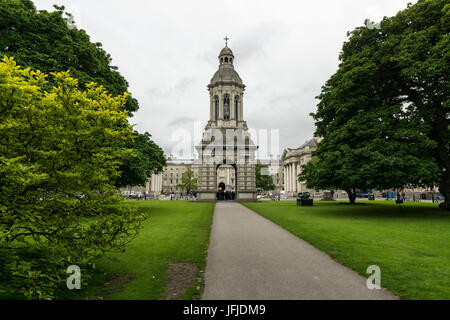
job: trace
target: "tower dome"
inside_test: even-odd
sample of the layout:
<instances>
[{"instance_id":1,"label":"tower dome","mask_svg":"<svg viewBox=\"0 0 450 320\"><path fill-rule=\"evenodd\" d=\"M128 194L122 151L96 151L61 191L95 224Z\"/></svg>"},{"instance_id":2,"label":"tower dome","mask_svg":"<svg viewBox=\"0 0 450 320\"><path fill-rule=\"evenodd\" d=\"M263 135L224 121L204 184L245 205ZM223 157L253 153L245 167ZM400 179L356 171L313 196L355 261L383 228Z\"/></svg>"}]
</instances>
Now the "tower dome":
<instances>
[{"instance_id":1,"label":"tower dome","mask_svg":"<svg viewBox=\"0 0 450 320\"><path fill-rule=\"evenodd\" d=\"M234 56L232 50L226 45L220 52L218 57L219 61L219 67L212 78L207 88L211 88L221 84L228 84L235 85L242 88L246 88L242 80L239 75L234 68Z\"/></svg>"},{"instance_id":2,"label":"tower dome","mask_svg":"<svg viewBox=\"0 0 450 320\"><path fill-rule=\"evenodd\" d=\"M226 45L221 51L219 55L219 59L222 56L226 56L226 55L234 57L232 50Z\"/></svg>"}]
</instances>

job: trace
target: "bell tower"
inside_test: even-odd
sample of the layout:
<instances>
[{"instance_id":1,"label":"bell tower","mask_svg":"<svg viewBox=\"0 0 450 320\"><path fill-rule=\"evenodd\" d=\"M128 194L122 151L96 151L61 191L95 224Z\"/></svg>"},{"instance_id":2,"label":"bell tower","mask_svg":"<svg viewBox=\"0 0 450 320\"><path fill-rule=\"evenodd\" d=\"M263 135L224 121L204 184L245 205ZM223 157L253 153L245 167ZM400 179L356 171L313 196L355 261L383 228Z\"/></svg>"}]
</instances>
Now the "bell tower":
<instances>
[{"instance_id":1,"label":"bell tower","mask_svg":"<svg viewBox=\"0 0 450 320\"><path fill-rule=\"evenodd\" d=\"M208 90L210 95L210 117L207 128L247 128L246 124L243 118L243 99L245 87L241 78L234 68L234 62L235 58L233 52L227 45L228 38L226 36L226 45L221 51L218 57L219 66L208 86Z\"/></svg>"},{"instance_id":2,"label":"bell tower","mask_svg":"<svg viewBox=\"0 0 450 320\"><path fill-rule=\"evenodd\" d=\"M198 201L214 201L218 199L223 199L223 192L229 192L236 196L232 199L243 201L256 201L255 153L258 147L251 140L247 125L243 116L243 101L245 85L234 67L235 59L233 52L228 46L228 37L225 37L225 46L220 52L218 58L219 65L208 86L210 101L210 117L203 133L201 142L196 147L199 156L196 162L198 166ZM233 175L229 180L234 182L234 185L228 185L229 190L223 190L225 185L222 181L218 181L218 171L228 170L227 176Z\"/></svg>"}]
</instances>

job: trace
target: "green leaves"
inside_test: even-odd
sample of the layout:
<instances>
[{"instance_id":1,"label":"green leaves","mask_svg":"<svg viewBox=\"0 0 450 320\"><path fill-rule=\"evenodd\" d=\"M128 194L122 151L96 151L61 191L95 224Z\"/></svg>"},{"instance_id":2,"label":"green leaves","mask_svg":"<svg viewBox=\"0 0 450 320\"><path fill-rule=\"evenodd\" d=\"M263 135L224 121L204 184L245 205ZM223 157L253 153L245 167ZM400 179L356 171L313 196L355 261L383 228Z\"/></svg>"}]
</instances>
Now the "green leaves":
<instances>
[{"instance_id":1,"label":"green leaves","mask_svg":"<svg viewBox=\"0 0 450 320\"><path fill-rule=\"evenodd\" d=\"M198 187L197 182L198 179L194 177L194 171L190 169L188 169L182 174L181 181L182 179L182 183L177 185L177 187L181 188L187 192L197 190Z\"/></svg>"},{"instance_id":2,"label":"green leaves","mask_svg":"<svg viewBox=\"0 0 450 320\"><path fill-rule=\"evenodd\" d=\"M41 70L47 73L70 69L71 74L80 81L82 87L91 82L95 82L105 86L112 95L120 95L128 90L128 83L121 74L117 71L117 67L111 65L111 58L107 52L102 49L100 43L92 43L85 31L70 27L65 16L64 7L56 7L57 11L49 12L42 10L37 11L31 1L17 0L1 1L0 2L0 56L14 56L20 65L27 66L35 70ZM137 100L129 96L123 108L131 113L136 111L139 107Z\"/></svg>"},{"instance_id":3,"label":"green leaves","mask_svg":"<svg viewBox=\"0 0 450 320\"><path fill-rule=\"evenodd\" d=\"M163 150L151 140L151 135L148 133L141 134L136 131L133 134L133 140L128 142L125 146L129 148L130 153L125 157L119 169L121 173L116 182L116 187L134 186L139 185L144 186L153 173L157 174L161 172L166 165L166 161Z\"/></svg>"},{"instance_id":4,"label":"green leaves","mask_svg":"<svg viewBox=\"0 0 450 320\"><path fill-rule=\"evenodd\" d=\"M402 188L407 185L422 186L432 186L438 183L442 194L449 200L450 145L449 141L448 102L450 83L448 75L450 58L448 59L450 47L447 1L441 0L421 1L392 17L383 19L379 30L360 27L351 32L349 41L344 44L340 57L341 63L337 71L322 88L316 113L312 114L316 124L316 135L323 137L314 155L317 160L306 166L300 178L307 181L310 188L371 189Z\"/></svg>"},{"instance_id":5,"label":"green leaves","mask_svg":"<svg viewBox=\"0 0 450 320\"><path fill-rule=\"evenodd\" d=\"M127 121L128 112L122 111L128 95L112 96L101 86L91 83L83 90L68 72L54 73L50 78L40 72L18 67L12 58L5 58L0 65L0 147L0 213L0 287L20 298L47 299L54 297L55 290L65 284L65 270L69 265L76 264L86 271L95 257L115 249L121 249L136 236L141 222L146 218L132 207L121 204L122 199L114 185L119 173L118 168L132 152L127 146L133 139L134 133ZM51 81L55 84L49 90L45 88L47 81ZM89 274L83 271L83 276L87 280Z\"/></svg>"},{"instance_id":6,"label":"green leaves","mask_svg":"<svg viewBox=\"0 0 450 320\"><path fill-rule=\"evenodd\" d=\"M261 189L264 190L273 190L275 187L273 181L272 176L265 174L261 174L261 169L264 168L268 168L268 165L260 164L256 164L255 168L256 180L256 187Z\"/></svg>"}]
</instances>

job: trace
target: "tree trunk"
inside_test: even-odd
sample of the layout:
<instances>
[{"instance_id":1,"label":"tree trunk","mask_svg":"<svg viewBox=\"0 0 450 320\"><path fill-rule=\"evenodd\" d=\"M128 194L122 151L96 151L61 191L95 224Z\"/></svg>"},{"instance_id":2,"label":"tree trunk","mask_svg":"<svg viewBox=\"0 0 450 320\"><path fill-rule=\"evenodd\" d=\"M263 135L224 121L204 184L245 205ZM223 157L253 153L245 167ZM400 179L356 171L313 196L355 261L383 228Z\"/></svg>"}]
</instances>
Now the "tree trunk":
<instances>
[{"instance_id":1,"label":"tree trunk","mask_svg":"<svg viewBox=\"0 0 450 320\"><path fill-rule=\"evenodd\" d=\"M447 210L450 210L450 177L448 169L447 171L443 172L442 175L440 183L439 190L442 195L445 198L444 202L439 205L439 208Z\"/></svg>"},{"instance_id":2,"label":"tree trunk","mask_svg":"<svg viewBox=\"0 0 450 320\"><path fill-rule=\"evenodd\" d=\"M433 151L434 158L442 174L439 184L439 190L444 198L444 203L440 204L439 208L450 210L450 156L448 152L448 147L444 143L444 135L448 127L448 122L443 114L437 114L435 122L433 128L430 134L431 139L437 142L437 146Z\"/></svg>"},{"instance_id":3,"label":"tree trunk","mask_svg":"<svg viewBox=\"0 0 450 320\"><path fill-rule=\"evenodd\" d=\"M347 189L346 191L348 195L349 199L349 203L352 205L356 204L355 203L356 197L356 190L354 189Z\"/></svg>"}]
</instances>

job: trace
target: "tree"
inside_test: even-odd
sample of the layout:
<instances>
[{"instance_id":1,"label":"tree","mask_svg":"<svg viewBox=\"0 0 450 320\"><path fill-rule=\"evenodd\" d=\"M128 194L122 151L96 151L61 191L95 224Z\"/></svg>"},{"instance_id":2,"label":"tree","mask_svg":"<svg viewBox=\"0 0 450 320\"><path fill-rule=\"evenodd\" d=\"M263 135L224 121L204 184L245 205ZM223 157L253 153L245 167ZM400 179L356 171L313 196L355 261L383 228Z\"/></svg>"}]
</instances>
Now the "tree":
<instances>
[{"instance_id":1,"label":"tree","mask_svg":"<svg viewBox=\"0 0 450 320\"><path fill-rule=\"evenodd\" d=\"M263 174L262 171L263 170L268 168L268 165L260 164L256 164L255 168L256 176L256 187L265 190L272 190L275 188L272 177L268 174Z\"/></svg>"},{"instance_id":2,"label":"tree","mask_svg":"<svg viewBox=\"0 0 450 320\"><path fill-rule=\"evenodd\" d=\"M148 133L141 134L136 131L134 131L135 136L134 140L128 142L127 147L135 152L124 160L119 169L121 173L116 182L117 187L133 186L138 185L145 186L148 179L153 173L156 174L161 173L166 165L166 160L162 149L150 139L151 135Z\"/></svg>"},{"instance_id":3,"label":"tree","mask_svg":"<svg viewBox=\"0 0 450 320\"><path fill-rule=\"evenodd\" d=\"M47 299L54 297L56 288L65 285L67 277L66 270L71 265L78 265L82 270L84 284L88 276L87 269L93 265L94 258L115 249L122 249L137 233L141 222L146 217L131 206L124 204L114 185L122 159L129 156L133 152L124 145L133 137L133 131L127 120L128 112L122 111L128 95L111 96L104 88L93 83L87 85L85 90L80 89L78 81L65 72L52 74L53 87L46 92L48 74L18 67L12 58L5 58L0 65L0 161L0 292L13 294L18 298Z\"/></svg>"},{"instance_id":4,"label":"tree","mask_svg":"<svg viewBox=\"0 0 450 320\"><path fill-rule=\"evenodd\" d=\"M448 1L432 0L423 0L390 18L384 18L380 25L380 29L360 27L351 32L349 41L344 44L340 57L339 69L322 88L316 113L312 114L316 125L316 135L324 137L314 154L315 160L305 166L299 179L306 180L308 187L345 189L349 193L350 203L354 202L354 190L373 188L379 189L400 188L407 186L432 186L438 182L448 208L449 190L449 123L448 114L450 105L449 82L448 74L450 57L449 22L450 17Z\"/></svg>"},{"instance_id":5,"label":"tree","mask_svg":"<svg viewBox=\"0 0 450 320\"><path fill-rule=\"evenodd\" d=\"M182 175L182 179L181 177L182 183L177 185L177 187L182 189L186 191L187 192L197 190L198 187L197 182L197 178L195 178L194 173L194 171L190 169L187 169Z\"/></svg>"},{"instance_id":6,"label":"tree","mask_svg":"<svg viewBox=\"0 0 450 320\"><path fill-rule=\"evenodd\" d=\"M52 12L41 10L37 11L32 1L28 0L0 0L0 57L7 56L13 56L19 65L47 73L65 70L70 70L72 76L78 79L80 85L83 89L89 82L95 82L104 86L112 95L120 95L128 91L128 83L118 71L116 66L111 65L112 59L99 42L92 43L88 34L83 30L77 29L73 22L74 17L64 11L64 6L54 6L56 10ZM137 111L139 106L137 100L128 95L124 109L131 113Z\"/></svg>"},{"instance_id":7,"label":"tree","mask_svg":"<svg viewBox=\"0 0 450 320\"><path fill-rule=\"evenodd\" d=\"M72 76L78 79L81 88L86 88L87 83L94 82L104 86L112 95L121 95L128 90L128 83L118 71L117 67L111 65L112 60L110 55L103 49L101 43L92 43L84 30L78 30L74 24L74 17L64 12L65 8L61 6L55 6L56 11L50 12L43 10L37 11L32 1L26 0L0 0L0 57L4 55L13 56L20 65L47 73L70 70ZM117 179L116 185L120 187L130 185L144 185L153 172L160 172L165 163L161 149L152 141L148 133L141 134L136 132L136 138L128 143L127 147L134 149L134 154L123 160L120 170L123 175ZM124 107L130 117L138 108L138 102L128 94ZM49 82L45 85L47 90L52 86L53 82Z\"/></svg>"}]
</instances>

